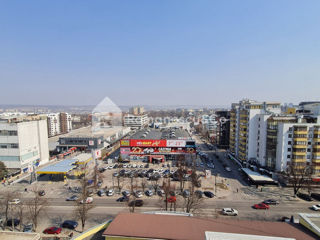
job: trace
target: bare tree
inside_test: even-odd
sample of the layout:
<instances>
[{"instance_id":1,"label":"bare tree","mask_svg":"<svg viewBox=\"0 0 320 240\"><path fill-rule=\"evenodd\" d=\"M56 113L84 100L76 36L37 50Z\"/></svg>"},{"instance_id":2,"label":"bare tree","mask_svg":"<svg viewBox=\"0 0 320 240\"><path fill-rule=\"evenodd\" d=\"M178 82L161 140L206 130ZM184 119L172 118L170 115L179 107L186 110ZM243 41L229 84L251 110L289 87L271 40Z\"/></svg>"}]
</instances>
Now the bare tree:
<instances>
[{"instance_id":1,"label":"bare tree","mask_svg":"<svg viewBox=\"0 0 320 240\"><path fill-rule=\"evenodd\" d=\"M1 194L2 196L1 202L1 207L4 214L4 222L6 223L8 221L9 217L10 214L11 216L11 206L10 201L16 198L18 198L19 194L15 192L12 192L8 190Z\"/></svg>"},{"instance_id":2,"label":"bare tree","mask_svg":"<svg viewBox=\"0 0 320 240\"><path fill-rule=\"evenodd\" d=\"M117 178L117 187L119 191L120 194L121 192L121 191L123 187L123 180L124 182L123 177L119 176L121 175L119 173L116 178Z\"/></svg>"},{"instance_id":3,"label":"bare tree","mask_svg":"<svg viewBox=\"0 0 320 240\"><path fill-rule=\"evenodd\" d=\"M84 175L80 180L81 188L81 195L77 202L76 200L75 214L77 217L81 222L82 231L84 230L85 224L88 217L88 211L94 207L91 203L87 203L88 193L88 181Z\"/></svg>"},{"instance_id":4,"label":"bare tree","mask_svg":"<svg viewBox=\"0 0 320 240\"><path fill-rule=\"evenodd\" d=\"M48 202L47 199L40 196L38 190L35 188L32 190L33 196L28 202L27 200L26 204L29 216L33 224L34 231L35 229L36 231L38 224L38 219L39 215L43 210L44 212L45 207L48 206Z\"/></svg>"},{"instance_id":5,"label":"bare tree","mask_svg":"<svg viewBox=\"0 0 320 240\"><path fill-rule=\"evenodd\" d=\"M311 167L309 166L305 163L297 163L291 162L288 166L286 172L286 174L288 178L289 183L292 184L294 194L295 197L299 191L303 186L305 184L309 181L310 181L312 172Z\"/></svg>"},{"instance_id":6,"label":"bare tree","mask_svg":"<svg viewBox=\"0 0 320 240\"><path fill-rule=\"evenodd\" d=\"M24 220L24 209L26 206L22 203L21 203L16 206L17 208L16 212L17 211L18 218L20 221L19 225L20 225L19 231L21 232L22 230L22 228Z\"/></svg>"},{"instance_id":7,"label":"bare tree","mask_svg":"<svg viewBox=\"0 0 320 240\"><path fill-rule=\"evenodd\" d=\"M141 185L142 190L144 193L147 185L147 182L145 178L142 178L141 181L140 185Z\"/></svg>"},{"instance_id":8,"label":"bare tree","mask_svg":"<svg viewBox=\"0 0 320 240\"><path fill-rule=\"evenodd\" d=\"M168 206L170 203L170 209L171 211L173 206L175 210L176 208L176 203L175 199L169 197L174 197L170 194L175 192L175 185L171 183L171 182L170 178L167 178L167 179L163 181L162 188L165 194L163 195L165 195L164 198L165 196L163 203L164 201L165 208L164 206L165 211L168 211ZM162 203L162 198L161 201Z\"/></svg>"},{"instance_id":9,"label":"bare tree","mask_svg":"<svg viewBox=\"0 0 320 240\"><path fill-rule=\"evenodd\" d=\"M135 192L137 189L137 184L134 183L134 178L133 175L130 179L130 194L128 202L129 211L133 213L135 212L135 207L136 203L135 205L136 199L136 192Z\"/></svg>"}]
</instances>

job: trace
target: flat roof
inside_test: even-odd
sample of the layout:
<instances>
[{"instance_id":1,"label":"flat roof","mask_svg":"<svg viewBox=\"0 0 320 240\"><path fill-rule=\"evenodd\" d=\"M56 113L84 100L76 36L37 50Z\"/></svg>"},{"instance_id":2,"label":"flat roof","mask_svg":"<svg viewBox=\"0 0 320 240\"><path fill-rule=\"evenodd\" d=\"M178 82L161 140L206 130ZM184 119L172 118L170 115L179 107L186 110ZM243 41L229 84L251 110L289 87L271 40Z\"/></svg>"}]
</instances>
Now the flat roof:
<instances>
[{"instance_id":1,"label":"flat roof","mask_svg":"<svg viewBox=\"0 0 320 240\"><path fill-rule=\"evenodd\" d=\"M129 138L130 139L147 139L151 140L157 139L155 140L162 139L179 139L192 140L191 136L189 134L185 129L177 128L164 128L160 130L161 129L153 129L145 128L147 129L142 129L138 131ZM175 134L170 134L173 133Z\"/></svg>"},{"instance_id":2,"label":"flat roof","mask_svg":"<svg viewBox=\"0 0 320 240\"><path fill-rule=\"evenodd\" d=\"M263 175L248 168L242 168L243 171L247 174L250 179L256 182L273 182L275 181L271 178L267 176Z\"/></svg>"},{"instance_id":3,"label":"flat roof","mask_svg":"<svg viewBox=\"0 0 320 240\"><path fill-rule=\"evenodd\" d=\"M37 171L37 174L61 174L66 173L70 171L76 167L74 164L77 162L77 159L65 159L49 166L47 166Z\"/></svg>"},{"instance_id":4,"label":"flat roof","mask_svg":"<svg viewBox=\"0 0 320 240\"><path fill-rule=\"evenodd\" d=\"M201 240L205 239L205 231L241 234L265 236L288 238L292 238L298 240L312 240L316 239L299 228L298 224L296 225L283 222L250 221L246 220L220 219L207 219L203 218L153 214L129 213L119 213L116 217L110 224L103 234L103 236L125 237L158 239L197 240Z\"/></svg>"},{"instance_id":5,"label":"flat roof","mask_svg":"<svg viewBox=\"0 0 320 240\"><path fill-rule=\"evenodd\" d=\"M209 240L295 240L295 238L278 237L253 235L243 234L226 233L218 232L205 232L206 238L204 239Z\"/></svg>"},{"instance_id":6,"label":"flat roof","mask_svg":"<svg viewBox=\"0 0 320 240\"><path fill-rule=\"evenodd\" d=\"M92 154L90 153L82 153L78 155L73 158L77 161L77 162L81 164L86 163L92 160Z\"/></svg>"}]
</instances>

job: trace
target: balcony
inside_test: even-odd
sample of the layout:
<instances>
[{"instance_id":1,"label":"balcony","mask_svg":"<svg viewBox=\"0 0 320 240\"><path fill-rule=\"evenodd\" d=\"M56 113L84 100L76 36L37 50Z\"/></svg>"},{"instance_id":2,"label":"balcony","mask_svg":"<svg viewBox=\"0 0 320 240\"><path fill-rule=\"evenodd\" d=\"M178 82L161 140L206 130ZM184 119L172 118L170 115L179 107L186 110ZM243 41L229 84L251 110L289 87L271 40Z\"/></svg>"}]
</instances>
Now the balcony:
<instances>
[{"instance_id":1,"label":"balcony","mask_svg":"<svg viewBox=\"0 0 320 240\"><path fill-rule=\"evenodd\" d=\"M320 163L320 159L317 159L313 158L312 161L314 163Z\"/></svg>"},{"instance_id":2,"label":"balcony","mask_svg":"<svg viewBox=\"0 0 320 240\"><path fill-rule=\"evenodd\" d=\"M308 130L296 130L295 129L294 134L308 134Z\"/></svg>"},{"instance_id":3,"label":"balcony","mask_svg":"<svg viewBox=\"0 0 320 240\"><path fill-rule=\"evenodd\" d=\"M306 152L294 152L291 154L298 156L303 156L307 154Z\"/></svg>"},{"instance_id":4,"label":"balcony","mask_svg":"<svg viewBox=\"0 0 320 240\"><path fill-rule=\"evenodd\" d=\"M307 147L306 143L305 145L298 144L300 145L295 144L294 143L293 148L305 148Z\"/></svg>"},{"instance_id":5,"label":"balcony","mask_svg":"<svg viewBox=\"0 0 320 240\"><path fill-rule=\"evenodd\" d=\"M295 138L294 136L294 141L307 141L307 137L303 137Z\"/></svg>"},{"instance_id":6,"label":"balcony","mask_svg":"<svg viewBox=\"0 0 320 240\"><path fill-rule=\"evenodd\" d=\"M304 159L294 159L290 160L293 162L291 163L297 163L306 162L306 158L302 158Z\"/></svg>"}]
</instances>

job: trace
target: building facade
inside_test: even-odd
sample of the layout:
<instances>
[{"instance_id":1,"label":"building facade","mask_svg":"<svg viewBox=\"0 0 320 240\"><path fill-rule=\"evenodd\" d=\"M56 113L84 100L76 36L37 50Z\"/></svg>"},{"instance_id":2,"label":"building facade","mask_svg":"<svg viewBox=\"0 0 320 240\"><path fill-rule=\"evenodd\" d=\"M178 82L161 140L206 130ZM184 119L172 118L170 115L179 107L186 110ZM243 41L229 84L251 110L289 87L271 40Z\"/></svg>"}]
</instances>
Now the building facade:
<instances>
[{"instance_id":1,"label":"building facade","mask_svg":"<svg viewBox=\"0 0 320 240\"><path fill-rule=\"evenodd\" d=\"M12 169L19 169L24 172L32 171L34 167L47 163L49 159L48 140L47 123L46 117L34 116L20 119L4 119L0 120L0 161L4 162L7 168Z\"/></svg>"},{"instance_id":2,"label":"building facade","mask_svg":"<svg viewBox=\"0 0 320 240\"><path fill-rule=\"evenodd\" d=\"M47 115L47 117L48 133L49 137L55 136L60 134L64 134L70 132L72 129L72 118L70 114L66 113L51 113Z\"/></svg>"},{"instance_id":3,"label":"building facade","mask_svg":"<svg viewBox=\"0 0 320 240\"><path fill-rule=\"evenodd\" d=\"M72 129L72 118L70 114L66 113L60 113L59 117L60 119L60 131L63 135L63 133L67 133L71 131Z\"/></svg>"},{"instance_id":4,"label":"building facade","mask_svg":"<svg viewBox=\"0 0 320 240\"><path fill-rule=\"evenodd\" d=\"M126 114L125 116L124 114L123 120L124 126L129 127L132 129L139 129L144 127L148 125L148 115L146 114L140 115Z\"/></svg>"}]
</instances>

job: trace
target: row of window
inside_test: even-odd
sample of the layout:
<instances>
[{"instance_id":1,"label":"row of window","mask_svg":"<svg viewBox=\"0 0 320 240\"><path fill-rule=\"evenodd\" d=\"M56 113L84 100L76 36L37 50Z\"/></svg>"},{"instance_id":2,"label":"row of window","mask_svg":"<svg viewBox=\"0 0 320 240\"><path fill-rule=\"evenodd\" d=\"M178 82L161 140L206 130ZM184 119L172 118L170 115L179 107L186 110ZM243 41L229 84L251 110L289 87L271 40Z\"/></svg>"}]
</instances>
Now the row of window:
<instances>
[{"instance_id":1,"label":"row of window","mask_svg":"<svg viewBox=\"0 0 320 240\"><path fill-rule=\"evenodd\" d=\"M0 136L17 136L17 131L15 130L0 130Z\"/></svg>"},{"instance_id":2,"label":"row of window","mask_svg":"<svg viewBox=\"0 0 320 240\"><path fill-rule=\"evenodd\" d=\"M1 143L0 145L0 149L8 149L12 148L15 149L19 148L19 144L15 143Z\"/></svg>"}]
</instances>

